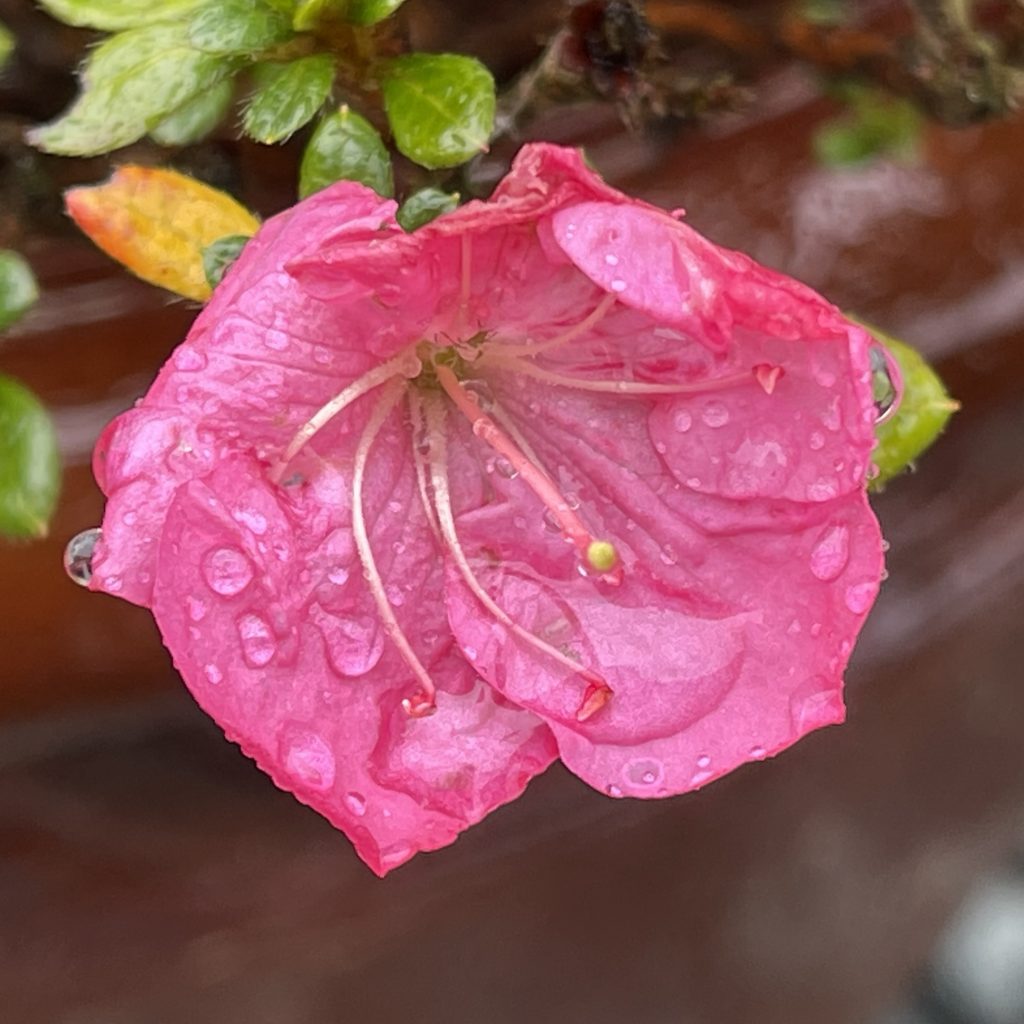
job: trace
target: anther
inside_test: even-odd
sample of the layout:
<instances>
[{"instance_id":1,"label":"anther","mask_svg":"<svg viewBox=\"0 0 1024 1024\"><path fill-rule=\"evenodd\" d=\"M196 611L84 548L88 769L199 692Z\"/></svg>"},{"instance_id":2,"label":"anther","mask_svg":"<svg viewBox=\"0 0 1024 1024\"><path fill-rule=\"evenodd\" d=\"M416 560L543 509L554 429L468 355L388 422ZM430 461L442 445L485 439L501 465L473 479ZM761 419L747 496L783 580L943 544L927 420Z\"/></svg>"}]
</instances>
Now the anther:
<instances>
[{"instance_id":1,"label":"anther","mask_svg":"<svg viewBox=\"0 0 1024 1024\"><path fill-rule=\"evenodd\" d=\"M592 570L603 573L611 571L618 564L618 556L615 546L607 540L592 540L588 546L585 555L585 559L588 565Z\"/></svg>"},{"instance_id":2,"label":"anther","mask_svg":"<svg viewBox=\"0 0 1024 1024\"><path fill-rule=\"evenodd\" d=\"M784 370L782 366L767 364L759 364L753 367L753 372L756 380L767 394L772 394L778 381L784 376Z\"/></svg>"}]
</instances>

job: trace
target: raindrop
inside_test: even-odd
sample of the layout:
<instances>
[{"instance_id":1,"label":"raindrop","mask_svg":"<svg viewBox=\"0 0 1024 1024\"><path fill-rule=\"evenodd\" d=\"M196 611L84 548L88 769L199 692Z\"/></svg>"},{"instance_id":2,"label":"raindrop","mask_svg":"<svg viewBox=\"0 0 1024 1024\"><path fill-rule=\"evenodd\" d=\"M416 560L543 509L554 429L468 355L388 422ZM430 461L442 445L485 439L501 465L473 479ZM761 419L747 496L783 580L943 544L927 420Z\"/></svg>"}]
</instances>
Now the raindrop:
<instances>
[{"instance_id":1,"label":"raindrop","mask_svg":"<svg viewBox=\"0 0 1024 1024\"><path fill-rule=\"evenodd\" d=\"M872 580L852 585L846 589L845 602L849 610L855 614L864 614L870 607L877 592L877 585Z\"/></svg>"},{"instance_id":2,"label":"raindrop","mask_svg":"<svg viewBox=\"0 0 1024 1024\"><path fill-rule=\"evenodd\" d=\"M767 752L765 748L761 746L753 746L749 752L750 758L757 760L762 760L767 756Z\"/></svg>"},{"instance_id":3,"label":"raindrop","mask_svg":"<svg viewBox=\"0 0 1024 1024\"><path fill-rule=\"evenodd\" d=\"M238 549L232 547L216 548L204 558L203 571L207 584L213 592L226 597L235 596L247 587L253 578L253 570L247 557Z\"/></svg>"},{"instance_id":4,"label":"raindrop","mask_svg":"<svg viewBox=\"0 0 1024 1024\"><path fill-rule=\"evenodd\" d=\"M702 411L702 417L703 421L708 427L715 428L720 428L728 423L730 416L728 408L722 402L709 402Z\"/></svg>"},{"instance_id":5,"label":"raindrop","mask_svg":"<svg viewBox=\"0 0 1024 1024\"><path fill-rule=\"evenodd\" d=\"M623 770L623 776L627 782L634 786L640 786L645 787L652 786L664 779L665 771L661 762L651 758L639 758L628 763Z\"/></svg>"},{"instance_id":6,"label":"raindrop","mask_svg":"<svg viewBox=\"0 0 1024 1024\"><path fill-rule=\"evenodd\" d=\"M623 796L623 792L621 788L614 784L609 784L606 788L606 793L613 798L620 798Z\"/></svg>"},{"instance_id":7,"label":"raindrop","mask_svg":"<svg viewBox=\"0 0 1024 1024\"><path fill-rule=\"evenodd\" d=\"M511 462L503 456L496 459L494 465L496 471L502 476L510 480L515 479L519 474Z\"/></svg>"},{"instance_id":8,"label":"raindrop","mask_svg":"<svg viewBox=\"0 0 1024 1024\"><path fill-rule=\"evenodd\" d=\"M349 574L348 570L340 566L334 566L328 570L327 577L330 582L337 586L342 586L349 580Z\"/></svg>"},{"instance_id":9,"label":"raindrop","mask_svg":"<svg viewBox=\"0 0 1024 1024\"><path fill-rule=\"evenodd\" d=\"M68 544L65 549L63 561L65 570L70 579L81 586L88 586L93 574L92 560L95 549L102 536L102 530L98 528L91 528L76 535Z\"/></svg>"},{"instance_id":10,"label":"raindrop","mask_svg":"<svg viewBox=\"0 0 1024 1024\"><path fill-rule=\"evenodd\" d=\"M323 792L330 789L334 785L336 766L334 755L324 740L316 733L306 733L295 740L287 752L285 763L289 772L310 788Z\"/></svg>"},{"instance_id":11,"label":"raindrop","mask_svg":"<svg viewBox=\"0 0 1024 1024\"><path fill-rule=\"evenodd\" d=\"M686 433L692 428L692 417L689 412L682 410L675 414L673 421L673 426L678 433Z\"/></svg>"},{"instance_id":12,"label":"raindrop","mask_svg":"<svg viewBox=\"0 0 1024 1024\"><path fill-rule=\"evenodd\" d=\"M618 265L619 261L619 257L616 255L611 253L607 253L604 258L605 262L608 266L614 266Z\"/></svg>"},{"instance_id":13,"label":"raindrop","mask_svg":"<svg viewBox=\"0 0 1024 1024\"><path fill-rule=\"evenodd\" d=\"M844 525L834 525L826 531L812 550L810 556L810 570L817 579L827 582L834 580L839 576L849 561L849 529Z\"/></svg>"},{"instance_id":14,"label":"raindrop","mask_svg":"<svg viewBox=\"0 0 1024 1024\"><path fill-rule=\"evenodd\" d=\"M627 285L624 280L616 278L611 281L610 286L611 290L616 293L621 293L626 290Z\"/></svg>"},{"instance_id":15,"label":"raindrop","mask_svg":"<svg viewBox=\"0 0 1024 1024\"><path fill-rule=\"evenodd\" d=\"M211 663L205 666L203 671L206 678L212 685L217 685L223 680L223 674L219 668Z\"/></svg>"},{"instance_id":16,"label":"raindrop","mask_svg":"<svg viewBox=\"0 0 1024 1024\"><path fill-rule=\"evenodd\" d=\"M282 351L288 348L290 342L287 334L279 330L269 330L264 338L264 343L268 348L278 351Z\"/></svg>"},{"instance_id":17,"label":"raindrop","mask_svg":"<svg viewBox=\"0 0 1024 1024\"><path fill-rule=\"evenodd\" d=\"M241 642L243 656L247 664L254 668L264 667L270 662L276 653L277 646L268 623L256 614L248 614L240 617L236 622Z\"/></svg>"},{"instance_id":18,"label":"raindrop","mask_svg":"<svg viewBox=\"0 0 1024 1024\"><path fill-rule=\"evenodd\" d=\"M711 764L711 756L704 754L699 756L696 762L699 769L705 770L709 768Z\"/></svg>"},{"instance_id":19,"label":"raindrop","mask_svg":"<svg viewBox=\"0 0 1024 1024\"><path fill-rule=\"evenodd\" d=\"M898 405L899 394L891 366L891 357L885 349L877 345L870 349L871 378L876 422L884 422L894 414Z\"/></svg>"},{"instance_id":20,"label":"raindrop","mask_svg":"<svg viewBox=\"0 0 1024 1024\"><path fill-rule=\"evenodd\" d=\"M661 562L667 566L672 566L678 564L678 554L671 545L667 544L661 548L659 555Z\"/></svg>"},{"instance_id":21,"label":"raindrop","mask_svg":"<svg viewBox=\"0 0 1024 1024\"><path fill-rule=\"evenodd\" d=\"M366 799L362 794L353 791L345 794L344 798L344 802L349 811L355 815L361 817L366 813L367 804Z\"/></svg>"},{"instance_id":22,"label":"raindrop","mask_svg":"<svg viewBox=\"0 0 1024 1024\"><path fill-rule=\"evenodd\" d=\"M815 430L810 436L808 440L809 447L813 450L821 450L825 444L825 439L823 434Z\"/></svg>"},{"instance_id":23,"label":"raindrop","mask_svg":"<svg viewBox=\"0 0 1024 1024\"><path fill-rule=\"evenodd\" d=\"M249 508L239 508L234 511L232 515L234 520L246 527L255 535L261 536L266 532L268 525L266 517L257 510Z\"/></svg>"},{"instance_id":24,"label":"raindrop","mask_svg":"<svg viewBox=\"0 0 1024 1024\"><path fill-rule=\"evenodd\" d=\"M183 347L178 349L173 358L174 365L177 369L188 372L194 372L203 369L207 363L207 359L204 354L192 348Z\"/></svg>"},{"instance_id":25,"label":"raindrop","mask_svg":"<svg viewBox=\"0 0 1024 1024\"><path fill-rule=\"evenodd\" d=\"M191 621L195 622L199 622L203 620L207 614L208 609L205 601L193 595L186 596L186 607L187 613Z\"/></svg>"},{"instance_id":26,"label":"raindrop","mask_svg":"<svg viewBox=\"0 0 1024 1024\"><path fill-rule=\"evenodd\" d=\"M551 532L558 533L562 533L562 528L557 515L551 508L545 508L543 515L543 521L545 528Z\"/></svg>"}]
</instances>

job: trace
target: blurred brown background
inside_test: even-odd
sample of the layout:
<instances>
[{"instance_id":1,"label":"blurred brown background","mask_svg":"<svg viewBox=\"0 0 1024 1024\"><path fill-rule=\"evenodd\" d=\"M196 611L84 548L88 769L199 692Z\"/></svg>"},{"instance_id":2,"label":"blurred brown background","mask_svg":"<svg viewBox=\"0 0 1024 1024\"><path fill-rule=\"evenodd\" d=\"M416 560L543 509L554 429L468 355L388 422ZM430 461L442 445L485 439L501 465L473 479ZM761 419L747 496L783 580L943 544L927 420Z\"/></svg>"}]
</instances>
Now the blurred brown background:
<instances>
[{"instance_id":1,"label":"blurred brown background","mask_svg":"<svg viewBox=\"0 0 1024 1024\"><path fill-rule=\"evenodd\" d=\"M613 183L664 206L684 206L697 229L799 278L928 354L965 408L916 473L896 482L875 503L891 544L889 577L849 672L849 724L814 735L775 761L747 767L700 793L659 803L611 802L556 768L448 850L418 858L382 883L360 864L341 835L271 785L198 713L172 671L147 612L74 588L59 569L66 538L100 520L101 504L87 464L100 427L141 393L196 311L126 276L64 224L52 198L61 184L104 177L108 162L42 160L19 144L21 126L59 110L72 89L65 70L82 34L56 29L21 0L1 0L0 17L25 38L15 69L0 82L0 241L27 254L45 286L43 301L0 345L0 370L21 376L53 406L66 462L65 493L48 542L0 549L0 1017L23 1024L264 1024L521 1022L757 1024L1021 1024L1024 1010L1024 894L1014 857L1024 841L1024 117L961 130L929 129L921 160L826 169L813 159L811 133L836 110L808 72L782 61L765 72L754 107L705 127L628 136L602 107L549 114L533 133L580 145ZM500 69L528 58L555 5L463 4L420 18L425 44L473 49ZM271 154L226 135L177 161L268 213L290 201L295 147Z\"/></svg>"}]
</instances>

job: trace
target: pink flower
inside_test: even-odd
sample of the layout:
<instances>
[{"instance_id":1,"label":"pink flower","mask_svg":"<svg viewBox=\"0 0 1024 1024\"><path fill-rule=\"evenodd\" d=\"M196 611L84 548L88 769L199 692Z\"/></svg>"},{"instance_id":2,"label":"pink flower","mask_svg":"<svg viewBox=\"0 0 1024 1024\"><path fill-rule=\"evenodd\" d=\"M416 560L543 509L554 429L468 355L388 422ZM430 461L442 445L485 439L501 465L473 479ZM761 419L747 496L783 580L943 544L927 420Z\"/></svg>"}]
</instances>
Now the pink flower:
<instances>
[{"instance_id":1,"label":"pink flower","mask_svg":"<svg viewBox=\"0 0 1024 1024\"><path fill-rule=\"evenodd\" d=\"M814 728L842 720L842 671L880 583L883 547L864 489L874 427L868 335L808 288L714 245L664 212L625 197L589 173L574 150L527 146L489 202L473 202L408 236L395 225L394 204L353 183L339 183L265 223L142 402L109 426L97 449L96 474L109 500L91 586L151 607L176 664L197 700L274 780L344 830L373 871L383 874L421 850L436 849L521 791L557 757L591 786L613 796L660 797L694 789L746 762L774 754Z\"/></svg>"}]
</instances>

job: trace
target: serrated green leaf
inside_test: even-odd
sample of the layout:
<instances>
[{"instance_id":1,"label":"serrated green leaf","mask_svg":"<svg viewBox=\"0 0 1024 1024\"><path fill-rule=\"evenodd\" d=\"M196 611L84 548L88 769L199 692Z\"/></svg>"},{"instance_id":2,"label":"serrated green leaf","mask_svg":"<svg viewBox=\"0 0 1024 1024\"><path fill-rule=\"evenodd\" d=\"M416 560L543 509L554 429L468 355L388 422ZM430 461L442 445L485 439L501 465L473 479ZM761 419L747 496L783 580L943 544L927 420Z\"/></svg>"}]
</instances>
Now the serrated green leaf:
<instances>
[{"instance_id":1,"label":"serrated green leaf","mask_svg":"<svg viewBox=\"0 0 1024 1024\"><path fill-rule=\"evenodd\" d=\"M226 115L231 105L234 94L234 80L229 78L218 83L209 90L199 94L174 111L154 128L150 133L151 138L160 145L168 147L181 147L199 142L212 132Z\"/></svg>"},{"instance_id":2,"label":"serrated green leaf","mask_svg":"<svg viewBox=\"0 0 1024 1024\"><path fill-rule=\"evenodd\" d=\"M876 490L911 465L940 435L952 413L959 409L959 404L949 396L940 378L916 349L867 325L863 326L886 347L898 364L903 378L904 392L899 406L891 418L876 427L878 445L872 456L878 473L871 481L871 489Z\"/></svg>"},{"instance_id":3,"label":"serrated green leaf","mask_svg":"<svg viewBox=\"0 0 1024 1024\"><path fill-rule=\"evenodd\" d=\"M0 533L15 537L44 537L58 495L60 482L60 469L55 432L46 411L33 393L11 377L0 376Z\"/></svg>"},{"instance_id":4,"label":"serrated green leaf","mask_svg":"<svg viewBox=\"0 0 1024 1024\"><path fill-rule=\"evenodd\" d=\"M457 207L460 197L458 193L448 193L433 187L426 187L409 196L401 205L396 214L397 221L405 231L411 232L433 220L440 215L450 212Z\"/></svg>"},{"instance_id":5,"label":"serrated green leaf","mask_svg":"<svg viewBox=\"0 0 1024 1024\"><path fill-rule=\"evenodd\" d=\"M297 31L309 31L314 29L326 18L336 19L344 16L347 11L349 0L298 0L293 13L292 20L293 28Z\"/></svg>"},{"instance_id":6,"label":"serrated green leaf","mask_svg":"<svg viewBox=\"0 0 1024 1024\"><path fill-rule=\"evenodd\" d=\"M257 141L269 144L283 141L308 122L326 101L334 79L335 71L334 58L329 54L315 54L284 64L264 65L257 88L250 100L243 117L243 128L248 135Z\"/></svg>"},{"instance_id":7,"label":"serrated green leaf","mask_svg":"<svg viewBox=\"0 0 1024 1024\"><path fill-rule=\"evenodd\" d=\"M65 24L114 32L163 21L172 21L180 18L198 5L202 0L37 0L38 4L53 17Z\"/></svg>"},{"instance_id":8,"label":"serrated green leaf","mask_svg":"<svg viewBox=\"0 0 1024 1024\"><path fill-rule=\"evenodd\" d=\"M29 142L46 151L69 156L92 156L135 142L196 95L210 89L235 72L238 63L197 51L188 41L187 26L180 24L158 24L119 33L106 41L92 53L82 72L82 92L71 107L57 120L28 132Z\"/></svg>"},{"instance_id":9,"label":"serrated green leaf","mask_svg":"<svg viewBox=\"0 0 1024 1024\"><path fill-rule=\"evenodd\" d=\"M218 239L203 249L202 254L202 261L203 269L207 282L211 288L216 288L231 265L236 261L245 245L251 236L247 235L229 235Z\"/></svg>"},{"instance_id":10,"label":"serrated green leaf","mask_svg":"<svg viewBox=\"0 0 1024 1024\"><path fill-rule=\"evenodd\" d=\"M193 46L206 53L221 55L253 55L287 41L294 36L290 18L282 11L264 0L210 0L194 12L189 24L189 38Z\"/></svg>"},{"instance_id":11,"label":"serrated green leaf","mask_svg":"<svg viewBox=\"0 0 1024 1024\"><path fill-rule=\"evenodd\" d=\"M402 6L405 0L352 0L347 15L349 21L362 26L368 26L384 20L396 11Z\"/></svg>"},{"instance_id":12,"label":"serrated green leaf","mask_svg":"<svg viewBox=\"0 0 1024 1024\"><path fill-rule=\"evenodd\" d=\"M0 331L5 330L17 321L34 305L38 298L38 287L33 273L27 261L19 254L10 250L0 250Z\"/></svg>"},{"instance_id":13,"label":"serrated green leaf","mask_svg":"<svg viewBox=\"0 0 1024 1024\"><path fill-rule=\"evenodd\" d=\"M485 150L493 128L496 102L494 81L489 71L475 59L459 55L414 53L385 62L382 68L382 87L386 110L398 149L409 158L425 167L433 169L454 166Z\"/></svg>"},{"instance_id":14,"label":"serrated green leaf","mask_svg":"<svg viewBox=\"0 0 1024 1024\"><path fill-rule=\"evenodd\" d=\"M0 69L5 64L15 47L15 39L13 35L2 22L0 25Z\"/></svg>"},{"instance_id":15,"label":"serrated green leaf","mask_svg":"<svg viewBox=\"0 0 1024 1024\"><path fill-rule=\"evenodd\" d=\"M324 117L319 123L304 152L300 169L299 196L304 198L340 180L350 180L364 184L382 196L390 196L393 192L393 177L390 157L380 135L367 120L343 105L339 110Z\"/></svg>"}]
</instances>

